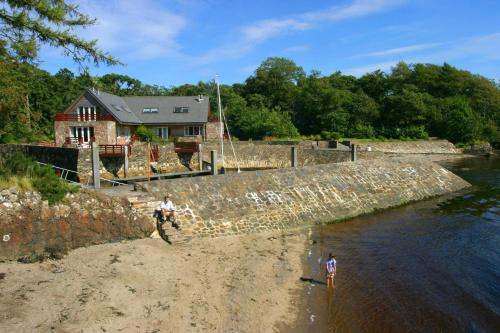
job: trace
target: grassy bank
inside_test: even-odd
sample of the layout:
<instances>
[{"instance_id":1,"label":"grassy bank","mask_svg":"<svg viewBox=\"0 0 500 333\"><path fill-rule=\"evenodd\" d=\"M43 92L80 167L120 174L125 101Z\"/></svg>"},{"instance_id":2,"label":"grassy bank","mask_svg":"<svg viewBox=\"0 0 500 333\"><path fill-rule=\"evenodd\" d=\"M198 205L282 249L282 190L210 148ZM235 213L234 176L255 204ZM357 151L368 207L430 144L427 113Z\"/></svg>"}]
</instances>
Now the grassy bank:
<instances>
[{"instance_id":1,"label":"grassy bank","mask_svg":"<svg viewBox=\"0 0 500 333\"><path fill-rule=\"evenodd\" d=\"M45 166L41 166L30 158L20 153L16 153L4 156L0 160L0 190L12 188L15 188L21 191L35 191L40 192L43 200L47 200L50 205L61 201L64 197L66 193L73 193L78 191L78 188L63 181L57 176L52 168Z\"/></svg>"}]
</instances>

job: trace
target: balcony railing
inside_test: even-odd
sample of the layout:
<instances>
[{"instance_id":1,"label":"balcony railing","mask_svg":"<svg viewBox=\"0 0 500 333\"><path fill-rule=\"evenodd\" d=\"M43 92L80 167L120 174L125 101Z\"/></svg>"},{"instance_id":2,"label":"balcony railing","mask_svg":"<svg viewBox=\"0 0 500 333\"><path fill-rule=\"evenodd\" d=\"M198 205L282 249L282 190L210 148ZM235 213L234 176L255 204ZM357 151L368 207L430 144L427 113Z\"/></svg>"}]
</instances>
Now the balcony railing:
<instances>
[{"instance_id":1,"label":"balcony railing","mask_svg":"<svg viewBox=\"0 0 500 333\"><path fill-rule=\"evenodd\" d=\"M55 117L55 121L70 121L79 122L100 121L112 121L114 120L112 115L108 114L103 115L99 114L83 114L61 113L57 113Z\"/></svg>"},{"instance_id":2,"label":"balcony railing","mask_svg":"<svg viewBox=\"0 0 500 333\"><path fill-rule=\"evenodd\" d=\"M102 157L117 157L124 156L125 152L125 145L99 145L99 155ZM128 146L128 154L129 158L131 156L132 148L129 144Z\"/></svg>"},{"instance_id":3,"label":"balcony railing","mask_svg":"<svg viewBox=\"0 0 500 333\"><path fill-rule=\"evenodd\" d=\"M66 137L65 140L65 144L69 145L73 144L79 145L88 144L94 142L95 142L95 137L93 136L91 137L90 138L90 142L84 142L84 141L83 137Z\"/></svg>"}]
</instances>

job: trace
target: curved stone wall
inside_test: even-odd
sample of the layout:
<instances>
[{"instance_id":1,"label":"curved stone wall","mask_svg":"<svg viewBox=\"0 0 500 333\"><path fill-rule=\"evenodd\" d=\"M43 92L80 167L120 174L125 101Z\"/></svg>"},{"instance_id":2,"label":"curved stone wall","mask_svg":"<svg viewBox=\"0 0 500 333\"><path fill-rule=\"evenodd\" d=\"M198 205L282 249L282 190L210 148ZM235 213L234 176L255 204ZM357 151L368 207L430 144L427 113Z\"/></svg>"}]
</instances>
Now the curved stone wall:
<instances>
[{"instance_id":1,"label":"curved stone wall","mask_svg":"<svg viewBox=\"0 0 500 333\"><path fill-rule=\"evenodd\" d=\"M400 205L410 202L462 189L470 185L465 181L437 164L426 162L407 161L400 159L389 160L369 160L303 167L249 172L212 176L159 181L137 184L138 188L148 192L159 201L166 194L170 194L178 209L178 220L186 237L210 237L285 228L316 223L328 223L381 209Z\"/></svg>"}]
</instances>

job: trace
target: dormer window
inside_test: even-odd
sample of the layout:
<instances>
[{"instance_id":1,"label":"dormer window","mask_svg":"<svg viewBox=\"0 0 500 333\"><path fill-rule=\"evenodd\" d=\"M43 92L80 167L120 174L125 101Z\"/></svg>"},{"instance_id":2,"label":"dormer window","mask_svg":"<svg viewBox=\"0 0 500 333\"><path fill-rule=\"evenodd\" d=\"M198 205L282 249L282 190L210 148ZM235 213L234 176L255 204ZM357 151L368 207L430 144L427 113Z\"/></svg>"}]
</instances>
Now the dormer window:
<instances>
[{"instance_id":1,"label":"dormer window","mask_svg":"<svg viewBox=\"0 0 500 333\"><path fill-rule=\"evenodd\" d=\"M189 111L189 107L187 106L176 106L175 108L174 106L174 111L172 112L177 113L188 113Z\"/></svg>"},{"instance_id":2,"label":"dormer window","mask_svg":"<svg viewBox=\"0 0 500 333\"><path fill-rule=\"evenodd\" d=\"M143 113L158 113L159 111L160 110L156 107L152 108L154 107L150 107L148 108L143 108Z\"/></svg>"}]
</instances>

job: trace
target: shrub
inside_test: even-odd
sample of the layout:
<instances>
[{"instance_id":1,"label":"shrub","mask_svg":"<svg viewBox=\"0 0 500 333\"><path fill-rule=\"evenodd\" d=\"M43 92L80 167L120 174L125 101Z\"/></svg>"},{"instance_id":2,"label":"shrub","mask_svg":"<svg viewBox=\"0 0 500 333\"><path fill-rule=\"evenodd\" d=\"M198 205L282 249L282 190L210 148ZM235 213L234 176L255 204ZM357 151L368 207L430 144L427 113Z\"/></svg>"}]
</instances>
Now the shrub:
<instances>
[{"instance_id":1,"label":"shrub","mask_svg":"<svg viewBox=\"0 0 500 333\"><path fill-rule=\"evenodd\" d=\"M13 153L0 160L0 186L4 186L8 187L13 186L17 187L23 190L27 190L32 188L40 192L42 199L47 200L49 204L53 204L62 200L66 193L74 193L79 189L63 181L56 175L52 168L45 166L40 166L30 158L20 153Z\"/></svg>"},{"instance_id":2,"label":"shrub","mask_svg":"<svg viewBox=\"0 0 500 333\"><path fill-rule=\"evenodd\" d=\"M342 136L338 133L337 132L321 131L320 135L322 140L339 140L341 137Z\"/></svg>"},{"instance_id":3,"label":"shrub","mask_svg":"<svg viewBox=\"0 0 500 333\"><path fill-rule=\"evenodd\" d=\"M139 137L140 141L149 141L149 142L153 141L154 134L152 130L142 125L138 126L135 132L135 134Z\"/></svg>"}]
</instances>

